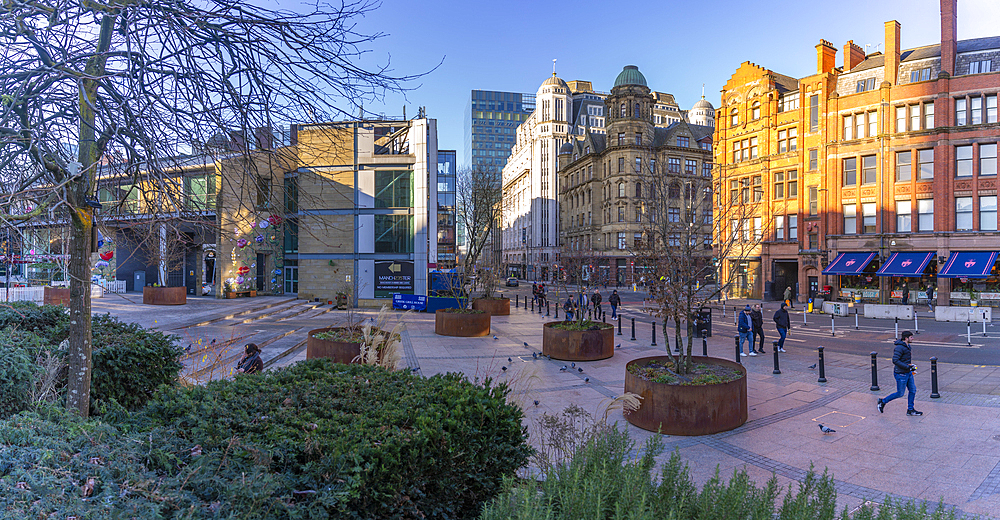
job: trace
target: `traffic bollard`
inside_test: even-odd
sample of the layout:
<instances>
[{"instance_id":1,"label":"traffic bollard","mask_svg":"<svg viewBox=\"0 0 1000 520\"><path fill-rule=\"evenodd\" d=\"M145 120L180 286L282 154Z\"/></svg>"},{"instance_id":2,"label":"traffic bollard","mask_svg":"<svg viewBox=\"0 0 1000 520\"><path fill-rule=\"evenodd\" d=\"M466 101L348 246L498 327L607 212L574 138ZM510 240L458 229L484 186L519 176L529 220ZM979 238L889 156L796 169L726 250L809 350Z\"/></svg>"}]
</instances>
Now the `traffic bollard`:
<instances>
[{"instance_id":1,"label":"traffic bollard","mask_svg":"<svg viewBox=\"0 0 1000 520\"><path fill-rule=\"evenodd\" d=\"M515 308L519 308L519 295L516 295L515 304Z\"/></svg>"},{"instance_id":2,"label":"traffic bollard","mask_svg":"<svg viewBox=\"0 0 1000 520\"><path fill-rule=\"evenodd\" d=\"M546 317L551 316L551 302L546 302Z\"/></svg>"},{"instance_id":3,"label":"traffic bollard","mask_svg":"<svg viewBox=\"0 0 1000 520\"><path fill-rule=\"evenodd\" d=\"M657 346L656 339L656 321L652 322L652 339L651 346Z\"/></svg>"},{"instance_id":4,"label":"traffic bollard","mask_svg":"<svg viewBox=\"0 0 1000 520\"><path fill-rule=\"evenodd\" d=\"M914 334L919 334L918 322L918 318L916 310L914 308Z\"/></svg>"},{"instance_id":5,"label":"traffic bollard","mask_svg":"<svg viewBox=\"0 0 1000 520\"><path fill-rule=\"evenodd\" d=\"M987 337L986 326L986 322L984 317L984 321L982 322L983 326L983 337Z\"/></svg>"},{"instance_id":6,"label":"traffic bollard","mask_svg":"<svg viewBox=\"0 0 1000 520\"><path fill-rule=\"evenodd\" d=\"M773 353L773 360L774 368L772 374L776 375L780 375L781 373L779 366L779 358L778 341L772 341Z\"/></svg>"},{"instance_id":7,"label":"traffic bollard","mask_svg":"<svg viewBox=\"0 0 1000 520\"><path fill-rule=\"evenodd\" d=\"M899 339L899 335L898 316L894 318L895 326L895 334L894 339Z\"/></svg>"},{"instance_id":8,"label":"traffic bollard","mask_svg":"<svg viewBox=\"0 0 1000 520\"><path fill-rule=\"evenodd\" d=\"M534 312L534 299L532 299L531 304L531 312Z\"/></svg>"},{"instance_id":9,"label":"traffic bollard","mask_svg":"<svg viewBox=\"0 0 1000 520\"><path fill-rule=\"evenodd\" d=\"M707 357L708 356L707 349L707 330L702 328L701 333L701 334L703 342L702 348L703 346L703 356Z\"/></svg>"},{"instance_id":10,"label":"traffic bollard","mask_svg":"<svg viewBox=\"0 0 1000 520\"><path fill-rule=\"evenodd\" d=\"M555 319L558 320L559 316L559 308L560 306L557 301L557 304L555 308Z\"/></svg>"},{"instance_id":11,"label":"traffic bollard","mask_svg":"<svg viewBox=\"0 0 1000 520\"><path fill-rule=\"evenodd\" d=\"M622 330L621 315L619 315L617 316L618 322L618 331L617 335L622 335Z\"/></svg>"},{"instance_id":12,"label":"traffic bollard","mask_svg":"<svg viewBox=\"0 0 1000 520\"><path fill-rule=\"evenodd\" d=\"M803 322L804 326L806 326L808 325L807 320L807 314L806 309L803 309Z\"/></svg>"},{"instance_id":13,"label":"traffic bollard","mask_svg":"<svg viewBox=\"0 0 1000 520\"><path fill-rule=\"evenodd\" d=\"M831 321L831 336L835 338L835 327L834 314L831 313L830 317Z\"/></svg>"},{"instance_id":14,"label":"traffic bollard","mask_svg":"<svg viewBox=\"0 0 1000 520\"><path fill-rule=\"evenodd\" d=\"M605 315L602 312L601 315L602 323L606 323Z\"/></svg>"},{"instance_id":15,"label":"traffic bollard","mask_svg":"<svg viewBox=\"0 0 1000 520\"><path fill-rule=\"evenodd\" d=\"M971 321L967 321L967 345L971 347Z\"/></svg>"},{"instance_id":16,"label":"traffic bollard","mask_svg":"<svg viewBox=\"0 0 1000 520\"><path fill-rule=\"evenodd\" d=\"M827 382L825 375L824 351L824 347L820 346L818 349L818 353L819 361L818 359L819 371L819 375L818 382L823 383Z\"/></svg>"},{"instance_id":17,"label":"traffic bollard","mask_svg":"<svg viewBox=\"0 0 1000 520\"><path fill-rule=\"evenodd\" d=\"M636 336L635 331L636 333L635 322L635 318L631 318L631 336L630 341L635 341L636 340Z\"/></svg>"},{"instance_id":18,"label":"traffic bollard","mask_svg":"<svg viewBox=\"0 0 1000 520\"><path fill-rule=\"evenodd\" d=\"M735 351L735 359L737 363L742 363L741 356L740 339L739 335L734 335Z\"/></svg>"},{"instance_id":19,"label":"traffic bollard","mask_svg":"<svg viewBox=\"0 0 1000 520\"><path fill-rule=\"evenodd\" d=\"M879 391L880 389L878 384L877 373L877 352L871 352L871 375L872 383L869 391Z\"/></svg>"},{"instance_id":20,"label":"traffic bollard","mask_svg":"<svg viewBox=\"0 0 1000 520\"><path fill-rule=\"evenodd\" d=\"M858 309L856 306L855 311L855 324L856 330L859 330L858 313Z\"/></svg>"},{"instance_id":21,"label":"traffic bollard","mask_svg":"<svg viewBox=\"0 0 1000 520\"><path fill-rule=\"evenodd\" d=\"M937 361L937 357L930 357L931 367L931 391L930 398L941 398L938 390L938 378Z\"/></svg>"}]
</instances>

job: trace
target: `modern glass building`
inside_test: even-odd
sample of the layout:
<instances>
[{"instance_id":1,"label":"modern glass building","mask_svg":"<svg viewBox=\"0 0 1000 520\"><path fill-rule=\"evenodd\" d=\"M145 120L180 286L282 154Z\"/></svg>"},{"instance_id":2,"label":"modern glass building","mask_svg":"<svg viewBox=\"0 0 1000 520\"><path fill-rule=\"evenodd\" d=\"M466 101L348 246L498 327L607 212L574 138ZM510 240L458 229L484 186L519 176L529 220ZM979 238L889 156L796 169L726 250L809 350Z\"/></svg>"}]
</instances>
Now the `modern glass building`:
<instances>
[{"instance_id":1,"label":"modern glass building","mask_svg":"<svg viewBox=\"0 0 1000 520\"><path fill-rule=\"evenodd\" d=\"M456 172L457 152L453 150L438 150L437 200L437 268L442 269L451 269L456 267L457 254L456 217Z\"/></svg>"},{"instance_id":2,"label":"modern glass building","mask_svg":"<svg viewBox=\"0 0 1000 520\"><path fill-rule=\"evenodd\" d=\"M477 90L472 90L465 112L465 159L470 165L492 167L498 172L503 168L515 142L516 129L535 109L535 94Z\"/></svg>"}]
</instances>

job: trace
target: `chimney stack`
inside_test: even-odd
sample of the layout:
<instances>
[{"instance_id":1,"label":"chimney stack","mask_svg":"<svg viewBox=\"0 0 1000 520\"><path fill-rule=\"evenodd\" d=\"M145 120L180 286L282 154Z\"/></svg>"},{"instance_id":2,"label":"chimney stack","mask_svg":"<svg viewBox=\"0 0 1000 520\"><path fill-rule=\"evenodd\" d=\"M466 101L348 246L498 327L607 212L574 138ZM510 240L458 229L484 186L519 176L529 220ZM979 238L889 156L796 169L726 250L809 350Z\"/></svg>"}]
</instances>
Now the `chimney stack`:
<instances>
[{"instance_id":1,"label":"chimney stack","mask_svg":"<svg viewBox=\"0 0 1000 520\"><path fill-rule=\"evenodd\" d=\"M830 73L835 67L835 62L837 49L829 42L821 39L819 44L816 46L817 52L817 73Z\"/></svg>"},{"instance_id":2,"label":"chimney stack","mask_svg":"<svg viewBox=\"0 0 1000 520\"><path fill-rule=\"evenodd\" d=\"M957 29L957 0L941 0L940 4L941 16L941 41L940 45L941 53L941 72L946 73L950 76L955 74L955 69Z\"/></svg>"},{"instance_id":3,"label":"chimney stack","mask_svg":"<svg viewBox=\"0 0 1000 520\"><path fill-rule=\"evenodd\" d=\"M898 21L893 20L885 22L885 39L884 80L893 85L897 84L897 79L900 60L900 25Z\"/></svg>"},{"instance_id":4,"label":"chimney stack","mask_svg":"<svg viewBox=\"0 0 1000 520\"><path fill-rule=\"evenodd\" d=\"M844 64L843 71L846 73L865 60L865 52L861 47L853 43L853 40L849 40L844 47Z\"/></svg>"}]
</instances>

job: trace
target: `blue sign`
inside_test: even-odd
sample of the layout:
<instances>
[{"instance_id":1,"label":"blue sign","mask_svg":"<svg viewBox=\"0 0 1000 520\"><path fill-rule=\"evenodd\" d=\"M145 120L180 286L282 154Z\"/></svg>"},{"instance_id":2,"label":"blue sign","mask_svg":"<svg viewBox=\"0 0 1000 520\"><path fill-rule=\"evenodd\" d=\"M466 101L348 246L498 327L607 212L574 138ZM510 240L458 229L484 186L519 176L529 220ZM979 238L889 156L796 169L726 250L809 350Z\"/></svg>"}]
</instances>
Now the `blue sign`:
<instances>
[{"instance_id":1,"label":"blue sign","mask_svg":"<svg viewBox=\"0 0 1000 520\"><path fill-rule=\"evenodd\" d=\"M394 293L393 296L393 309L414 310L422 311L426 310L427 304L427 297L423 295L417 295Z\"/></svg>"}]
</instances>

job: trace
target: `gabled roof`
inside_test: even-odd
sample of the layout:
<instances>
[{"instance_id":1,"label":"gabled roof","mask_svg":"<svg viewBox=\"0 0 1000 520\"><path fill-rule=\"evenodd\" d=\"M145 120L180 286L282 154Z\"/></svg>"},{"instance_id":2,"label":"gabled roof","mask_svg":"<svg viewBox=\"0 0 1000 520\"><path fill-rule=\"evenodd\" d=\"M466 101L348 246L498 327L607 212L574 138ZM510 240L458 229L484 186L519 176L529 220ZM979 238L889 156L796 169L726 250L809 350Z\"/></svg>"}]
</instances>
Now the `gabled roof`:
<instances>
[{"instance_id":1,"label":"gabled roof","mask_svg":"<svg viewBox=\"0 0 1000 520\"><path fill-rule=\"evenodd\" d=\"M996 49L1000 50L1000 36L992 36L958 41L956 45L956 53L962 53ZM900 61L905 62L940 57L941 53L940 44L935 44L904 50L900 53ZM884 66L884 55L880 53L874 53L848 72L855 72L867 70Z\"/></svg>"}]
</instances>

